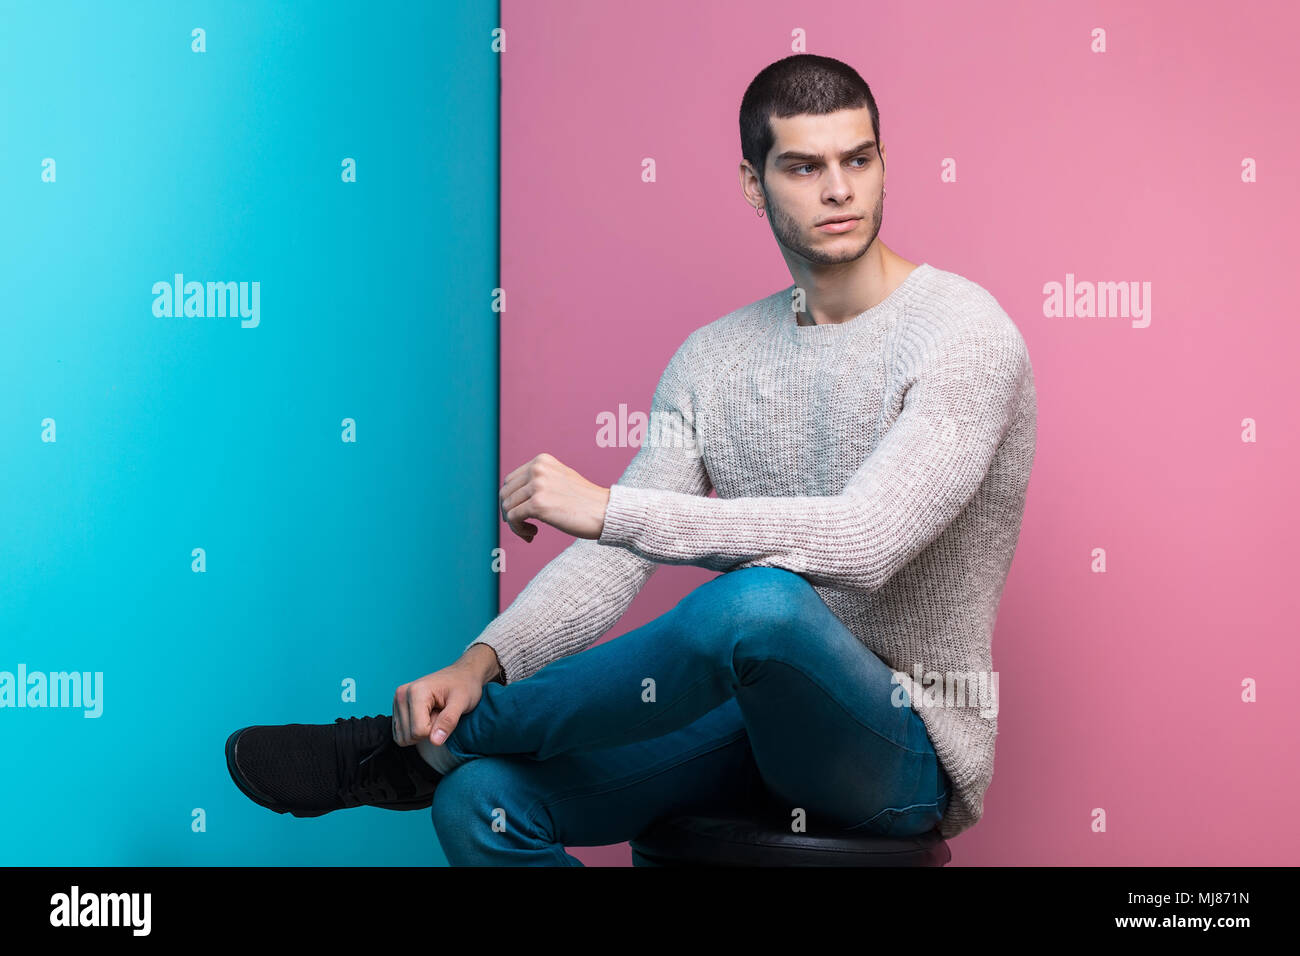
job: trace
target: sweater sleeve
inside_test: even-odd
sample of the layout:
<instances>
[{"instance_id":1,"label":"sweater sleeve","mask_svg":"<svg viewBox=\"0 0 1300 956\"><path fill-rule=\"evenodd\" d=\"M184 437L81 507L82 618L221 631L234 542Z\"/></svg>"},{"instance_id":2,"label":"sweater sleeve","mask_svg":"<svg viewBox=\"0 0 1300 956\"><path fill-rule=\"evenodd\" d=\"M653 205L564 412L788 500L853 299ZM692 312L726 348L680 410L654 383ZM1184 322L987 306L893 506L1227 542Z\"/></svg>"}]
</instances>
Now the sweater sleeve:
<instances>
[{"instance_id":1,"label":"sweater sleeve","mask_svg":"<svg viewBox=\"0 0 1300 956\"><path fill-rule=\"evenodd\" d=\"M691 564L722 571L748 566L774 566L800 573L812 583L848 590L876 591L938 536L972 500L1014 418L1032 372L1024 341L1008 316L1002 323L964 323L953 330L907 343L921 357L913 362L899 415L838 496L695 498L673 492L616 485L612 489L602 532L597 541L661 563Z\"/></svg>"},{"instance_id":2,"label":"sweater sleeve","mask_svg":"<svg viewBox=\"0 0 1300 956\"><path fill-rule=\"evenodd\" d=\"M500 684L526 678L551 661L587 648L618 621L658 565L654 561L625 549L601 547L594 539L577 539L538 572L503 613L499 614L467 648L479 643L493 647L503 671ZM689 336L669 361L653 396L646 438L619 480L619 487L652 490L685 498L708 495L713 486L704 466L694 426L690 358L694 338Z\"/></svg>"}]
</instances>

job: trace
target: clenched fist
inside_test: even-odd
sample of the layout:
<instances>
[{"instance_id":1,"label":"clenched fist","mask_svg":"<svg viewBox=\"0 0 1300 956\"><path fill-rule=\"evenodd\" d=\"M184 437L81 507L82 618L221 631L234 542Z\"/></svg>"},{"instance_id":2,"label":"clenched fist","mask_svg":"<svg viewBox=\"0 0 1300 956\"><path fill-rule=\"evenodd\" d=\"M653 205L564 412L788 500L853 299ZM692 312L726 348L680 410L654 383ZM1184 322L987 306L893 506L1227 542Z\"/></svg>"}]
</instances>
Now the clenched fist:
<instances>
[{"instance_id":1,"label":"clenched fist","mask_svg":"<svg viewBox=\"0 0 1300 956\"><path fill-rule=\"evenodd\" d=\"M530 543L540 529L526 519L539 520L577 538L597 539L602 532L606 510L610 495L609 489L593 484L549 454L543 453L508 474L499 494L500 508L504 519L515 533Z\"/></svg>"},{"instance_id":2,"label":"clenched fist","mask_svg":"<svg viewBox=\"0 0 1300 956\"><path fill-rule=\"evenodd\" d=\"M400 746L411 746L423 737L438 745L454 730L461 716L476 707L482 695L483 680L471 667L458 662L396 689L392 709L393 738Z\"/></svg>"}]
</instances>

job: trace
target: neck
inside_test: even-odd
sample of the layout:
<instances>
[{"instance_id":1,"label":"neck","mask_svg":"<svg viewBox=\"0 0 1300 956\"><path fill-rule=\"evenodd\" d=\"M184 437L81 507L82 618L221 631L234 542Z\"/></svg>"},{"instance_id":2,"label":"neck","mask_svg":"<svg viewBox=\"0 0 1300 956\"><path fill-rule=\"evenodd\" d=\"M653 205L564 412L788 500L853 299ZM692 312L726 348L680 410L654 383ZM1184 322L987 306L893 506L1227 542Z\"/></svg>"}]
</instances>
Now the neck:
<instances>
[{"instance_id":1,"label":"neck","mask_svg":"<svg viewBox=\"0 0 1300 956\"><path fill-rule=\"evenodd\" d=\"M805 291L805 310L796 314L797 324L801 326L843 323L875 306L888 297L917 265L898 256L881 245L880 249L871 250L853 262L827 267L817 266L791 269L797 286Z\"/></svg>"}]
</instances>

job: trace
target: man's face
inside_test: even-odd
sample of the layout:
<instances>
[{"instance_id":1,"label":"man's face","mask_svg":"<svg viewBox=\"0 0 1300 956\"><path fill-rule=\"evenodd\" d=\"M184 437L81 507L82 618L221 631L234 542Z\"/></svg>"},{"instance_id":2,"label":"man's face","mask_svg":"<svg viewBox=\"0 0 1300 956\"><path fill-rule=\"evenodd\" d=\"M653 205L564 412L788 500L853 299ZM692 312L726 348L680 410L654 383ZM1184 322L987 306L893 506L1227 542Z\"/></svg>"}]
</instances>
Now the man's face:
<instances>
[{"instance_id":1,"label":"man's face","mask_svg":"<svg viewBox=\"0 0 1300 956\"><path fill-rule=\"evenodd\" d=\"M765 193L768 213L776 240L787 249L814 264L830 265L854 261L865 253L880 231L883 208L883 158L875 142L869 108L865 107L819 115L802 114L790 117L769 119L776 139L767 159ZM828 225L827 220L853 216L855 220L838 225Z\"/></svg>"}]
</instances>

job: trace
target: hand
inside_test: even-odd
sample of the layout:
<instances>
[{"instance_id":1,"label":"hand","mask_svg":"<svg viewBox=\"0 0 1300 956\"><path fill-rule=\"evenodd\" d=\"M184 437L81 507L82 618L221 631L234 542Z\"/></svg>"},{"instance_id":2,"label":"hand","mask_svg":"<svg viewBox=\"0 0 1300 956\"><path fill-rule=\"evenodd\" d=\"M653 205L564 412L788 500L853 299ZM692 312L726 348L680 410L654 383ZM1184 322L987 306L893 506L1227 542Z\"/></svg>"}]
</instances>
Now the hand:
<instances>
[{"instance_id":1,"label":"hand","mask_svg":"<svg viewBox=\"0 0 1300 956\"><path fill-rule=\"evenodd\" d=\"M454 729L462 715L477 706L483 691L483 678L471 666L458 662L397 688L392 707L394 740L401 746L413 745L422 737L439 746Z\"/></svg>"},{"instance_id":2,"label":"hand","mask_svg":"<svg viewBox=\"0 0 1300 956\"><path fill-rule=\"evenodd\" d=\"M602 532L610 493L609 489L593 484L549 454L543 453L509 473L499 493L500 505L503 518L517 535L530 542L538 532L538 527L525 519L535 518L577 538L597 539Z\"/></svg>"}]
</instances>

